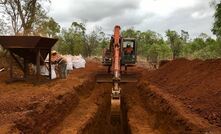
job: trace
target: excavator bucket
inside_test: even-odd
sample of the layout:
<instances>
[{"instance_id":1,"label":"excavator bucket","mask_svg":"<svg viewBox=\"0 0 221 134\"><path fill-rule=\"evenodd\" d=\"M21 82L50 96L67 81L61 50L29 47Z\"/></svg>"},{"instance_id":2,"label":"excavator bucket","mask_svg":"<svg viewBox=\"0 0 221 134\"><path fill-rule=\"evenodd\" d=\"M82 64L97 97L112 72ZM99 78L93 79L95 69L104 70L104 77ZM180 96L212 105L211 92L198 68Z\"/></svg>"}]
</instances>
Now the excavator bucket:
<instances>
[{"instance_id":1,"label":"excavator bucket","mask_svg":"<svg viewBox=\"0 0 221 134\"><path fill-rule=\"evenodd\" d=\"M102 74L97 74L96 77L96 82L101 83L112 83L113 81L113 75L111 74L106 74L102 73L104 74L100 73ZM121 83L137 82L138 80L138 78L136 74L121 74L120 84Z\"/></svg>"},{"instance_id":2,"label":"excavator bucket","mask_svg":"<svg viewBox=\"0 0 221 134\"><path fill-rule=\"evenodd\" d=\"M111 124L115 125L115 124L119 123L120 125L121 119L121 104L120 106L121 100L119 99L111 99Z\"/></svg>"}]
</instances>

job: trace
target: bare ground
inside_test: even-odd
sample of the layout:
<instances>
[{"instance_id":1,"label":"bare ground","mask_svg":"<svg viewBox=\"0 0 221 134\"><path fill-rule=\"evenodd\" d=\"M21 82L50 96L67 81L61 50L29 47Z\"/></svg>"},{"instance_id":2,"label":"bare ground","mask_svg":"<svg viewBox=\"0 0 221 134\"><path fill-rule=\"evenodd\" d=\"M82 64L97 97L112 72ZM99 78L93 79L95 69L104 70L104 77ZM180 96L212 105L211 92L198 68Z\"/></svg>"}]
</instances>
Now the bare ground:
<instances>
[{"instance_id":1,"label":"bare ground","mask_svg":"<svg viewBox=\"0 0 221 134\"><path fill-rule=\"evenodd\" d=\"M99 62L88 61L85 69L74 70L69 75L67 80L55 80L48 82L35 85L31 83L23 82L8 84L4 82L7 78L7 72L0 73L0 133L48 133L55 134L60 133L64 134L69 133L109 134L126 133L142 134L151 133L155 134L184 133L221 133L219 124L220 100L219 94L221 87L218 82L221 74L218 66L221 62L220 60L212 61L189 61L181 59L167 63L158 70L154 71L150 71L142 65L134 68L129 68L130 72L138 75L139 79L138 83L130 83L122 84L122 123L114 126L110 122L110 102L111 84L103 83L99 84L95 82L95 74L98 72L105 72L105 68L101 66ZM207 117L209 115L215 116L215 119ZM198 112L194 109L199 109L204 112ZM201 89L199 85L203 85Z\"/></svg>"}]
</instances>

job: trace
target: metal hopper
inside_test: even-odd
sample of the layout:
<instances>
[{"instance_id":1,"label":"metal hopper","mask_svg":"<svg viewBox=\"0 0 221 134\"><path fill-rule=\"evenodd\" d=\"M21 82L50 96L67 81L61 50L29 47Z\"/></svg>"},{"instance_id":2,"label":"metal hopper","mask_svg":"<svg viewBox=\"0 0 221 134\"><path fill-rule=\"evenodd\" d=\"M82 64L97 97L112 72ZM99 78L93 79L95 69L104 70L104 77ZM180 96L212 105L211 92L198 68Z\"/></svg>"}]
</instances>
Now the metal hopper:
<instances>
[{"instance_id":1,"label":"metal hopper","mask_svg":"<svg viewBox=\"0 0 221 134\"><path fill-rule=\"evenodd\" d=\"M49 53L49 69L48 67L49 72L49 76L51 79L51 61L50 63L51 56L50 58L51 49L57 41L58 39L42 37L40 36L0 36L0 45L2 45L2 47L8 50L13 58L18 64L21 69L23 70L24 74L24 78L28 77L27 76L27 72L28 66L27 68L28 63L32 63L32 64L36 65L37 69L37 78L39 78L40 72L40 65L43 65L46 58ZM11 68L10 74L11 80L13 77L13 66L11 61Z\"/></svg>"}]
</instances>

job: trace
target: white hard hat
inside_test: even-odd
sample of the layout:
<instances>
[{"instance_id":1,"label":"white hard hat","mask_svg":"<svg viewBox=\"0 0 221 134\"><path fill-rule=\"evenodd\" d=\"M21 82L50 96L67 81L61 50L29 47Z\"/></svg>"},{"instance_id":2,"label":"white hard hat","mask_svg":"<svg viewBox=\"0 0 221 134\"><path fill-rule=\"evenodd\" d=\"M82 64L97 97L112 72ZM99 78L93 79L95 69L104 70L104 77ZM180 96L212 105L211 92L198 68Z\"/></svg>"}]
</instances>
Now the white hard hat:
<instances>
[{"instance_id":1,"label":"white hard hat","mask_svg":"<svg viewBox=\"0 0 221 134\"><path fill-rule=\"evenodd\" d=\"M56 54L57 53L54 49L51 53L52 54Z\"/></svg>"}]
</instances>

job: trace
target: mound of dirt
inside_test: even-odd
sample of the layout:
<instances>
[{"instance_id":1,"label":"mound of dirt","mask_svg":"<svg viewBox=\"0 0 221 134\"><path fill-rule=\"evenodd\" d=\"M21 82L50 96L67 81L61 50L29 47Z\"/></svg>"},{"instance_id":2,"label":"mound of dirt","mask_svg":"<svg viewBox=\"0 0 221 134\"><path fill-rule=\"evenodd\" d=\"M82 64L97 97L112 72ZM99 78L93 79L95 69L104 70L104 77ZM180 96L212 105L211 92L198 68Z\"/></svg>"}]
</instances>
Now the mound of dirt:
<instances>
[{"instance_id":1,"label":"mound of dirt","mask_svg":"<svg viewBox=\"0 0 221 134\"><path fill-rule=\"evenodd\" d=\"M211 124L221 127L221 69L221 59L209 60L204 61L198 60L177 59L166 64L159 69L154 71L149 72L147 71L143 72L143 79L147 80L152 83L158 86L162 90L167 92L173 95L177 98L184 103L187 108L194 113L196 113L205 119Z\"/></svg>"},{"instance_id":2,"label":"mound of dirt","mask_svg":"<svg viewBox=\"0 0 221 134\"><path fill-rule=\"evenodd\" d=\"M159 67L161 67L166 64L170 62L170 60L161 60L159 63Z\"/></svg>"}]
</instances>

